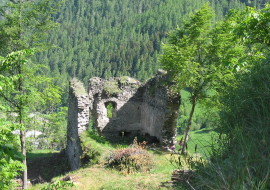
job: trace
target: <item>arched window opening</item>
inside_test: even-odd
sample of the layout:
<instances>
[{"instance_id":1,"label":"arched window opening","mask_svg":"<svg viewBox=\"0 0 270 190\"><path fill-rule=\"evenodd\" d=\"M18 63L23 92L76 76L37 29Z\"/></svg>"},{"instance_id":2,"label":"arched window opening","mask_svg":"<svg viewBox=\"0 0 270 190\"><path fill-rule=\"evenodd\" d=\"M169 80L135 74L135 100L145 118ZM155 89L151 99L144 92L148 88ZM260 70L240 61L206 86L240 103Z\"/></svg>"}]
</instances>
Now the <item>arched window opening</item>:
<instances>
[{"instance_id":1,"label":"arched window opening","mask_svg":"<svg viewBox=\"0 0 270 190\"><path fill-rule=\"evenodd\" d=\"M116 103L114 102L106 102L105 105L107 112L107 117L110 118L115 118L116 116Z\"/></svg>"}]
</instances>

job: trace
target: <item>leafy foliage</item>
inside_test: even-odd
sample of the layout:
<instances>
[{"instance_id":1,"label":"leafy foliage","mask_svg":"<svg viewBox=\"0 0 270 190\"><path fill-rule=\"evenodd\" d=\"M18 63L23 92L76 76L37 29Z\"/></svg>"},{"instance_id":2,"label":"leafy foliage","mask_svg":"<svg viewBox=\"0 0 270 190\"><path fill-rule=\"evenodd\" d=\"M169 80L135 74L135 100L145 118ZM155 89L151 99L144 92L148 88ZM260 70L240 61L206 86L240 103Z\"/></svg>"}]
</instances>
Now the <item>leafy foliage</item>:
<instances>
[{"instance_id":1,"label":"leafy foliage","mask_svg":"<svg viewBox=\"0 0 270 190\"><path fill-rule=\"evenodd\" d=\"M267 137L269 133L269 78L269 48L268 39L263 39L267 37L267 30L264 29L269 18L265 16L269 14L269 5L265 9L259 10L248 8L244 11L230 16L239 21L234 30L238 35L250 52L247 53L244 58L249 66L247 72L243 73L241 72L237 73L232 85L227 86L220 97L221 107L221 122L218 128L220 132L220 138L218 142L218 146L213 149L213 153L210 162L203 167L199 167L197 171L197 177L194 184L200 187L207 189L270 189L269 176L269 138Z\"/></svg>"},{"instance_id":2,"label":"leafy foliage","mask_svg":"<svg viewBox=\"0 0 270 190\"><path fill-rule=\"evenodd\" d=\"M23 158L22 153L18 152L18 148L19 140L16 135L12 134L12 130L18 129L18 125L14 124L13 124L5 119L1 118L3 119L0 119L0 188L4 190L9 189L15 185L14 181L13 181L15 177L19 175L19 173L23 168L21 161Z\"/></svg>"}]
</instances>

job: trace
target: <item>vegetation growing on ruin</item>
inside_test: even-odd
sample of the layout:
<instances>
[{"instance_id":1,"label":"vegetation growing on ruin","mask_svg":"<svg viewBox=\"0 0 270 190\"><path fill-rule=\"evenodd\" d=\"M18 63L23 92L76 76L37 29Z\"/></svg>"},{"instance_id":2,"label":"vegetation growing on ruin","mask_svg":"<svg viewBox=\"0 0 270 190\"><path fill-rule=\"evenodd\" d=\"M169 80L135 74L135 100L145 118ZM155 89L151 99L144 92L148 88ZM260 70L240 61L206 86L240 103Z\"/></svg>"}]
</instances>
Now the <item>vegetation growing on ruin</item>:
<instances>
[{"instance_id":1,"label":"vegetation growing on ruin","mask_svg":"<svg viewBox=\"0 0 270 190\"><path fill-rule=\"evenodd\" d=\"M104 88L103 88L106 94L111 95L116 95L122 92L120 88L119 87L118 82L115 80L108 80L110 81L106 81L104 85Z\"/></svg>"},{"instance_id":2,"label":"vegetation growing on ruin","mask_svg":"<svg viewBox=\"0 0 270 190\"><path fill-rule=\"evenodd\" d=\"M78 96L83 95L87 95L85 88L82 82L76 78L72 78L70 81L70 85L73 87L75 95Z\"/></svg>"}]
</instances>

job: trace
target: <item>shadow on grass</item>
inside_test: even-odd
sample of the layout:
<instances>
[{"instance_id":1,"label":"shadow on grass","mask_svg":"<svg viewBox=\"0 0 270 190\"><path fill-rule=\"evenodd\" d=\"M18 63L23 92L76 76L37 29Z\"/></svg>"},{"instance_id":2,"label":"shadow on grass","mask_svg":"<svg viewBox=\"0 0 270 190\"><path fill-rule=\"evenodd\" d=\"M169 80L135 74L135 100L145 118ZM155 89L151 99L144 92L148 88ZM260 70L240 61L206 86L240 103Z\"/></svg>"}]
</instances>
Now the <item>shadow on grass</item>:
<instances>
[{"instance_id":1,"label":"shadow on grass","mask_svg":"<svg viewBox=\"0 0 270 190\"><path fill-rule=\"evenodd\" d=\"M163 149L164 148L158 147L153 147L155 148L150 147L146 149L149 150L151 152L156 155L163 155L170 154L172 153L168 151Z\"/></svg>"},{"instance_id":2,"label":"shadow on grass","mask_svg":"<svg viewBox=\"0 0 270 190\"><path fill-rule=\"evenodd\" d=\"M196 134L201 134L208 133L214 130L200 130L198 131L193 132Z\"/></svg>"},{"instance_id":3,"label":"shadow on grass","mask_svg":"<svg viewBox=\"0 0 270 190\"><path fill-rule=\"evenodd\" d=\"M93 131L87 131L87 136L91 138L97 142L97 143L104 144L108 143L107 139L104 137L98 134L97 132Z\"/></svg>"},{"instance_id":4,"label":"shadow on grass","mask_svg":"<svg viewBox=\"0 0 270 190\"><path fill-rule=\"evenodd\" d=\"M68 172L69 170L68 163L64 152L59 152L61 153L28 153L27 161L28 173L28 177L32 184L42 183L46 182L50 182L54 177L62 175Z\"/></svg>"}]
</instances>

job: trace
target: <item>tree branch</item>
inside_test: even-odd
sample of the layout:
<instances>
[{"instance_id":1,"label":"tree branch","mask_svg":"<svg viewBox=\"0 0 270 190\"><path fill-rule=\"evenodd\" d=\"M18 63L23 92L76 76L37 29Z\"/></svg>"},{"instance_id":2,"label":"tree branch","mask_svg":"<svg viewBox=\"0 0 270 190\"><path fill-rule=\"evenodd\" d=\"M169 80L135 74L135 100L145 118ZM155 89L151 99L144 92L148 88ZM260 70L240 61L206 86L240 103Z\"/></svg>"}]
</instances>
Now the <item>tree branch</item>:
<instances>
[{"instance_id":1,"label":"tree branch","mask_svg":"<svg viewBox=\"0 0 270 190\"><path fill-rule=\"evenodd\" d=\"M1 92L0 91L0 96L4 98L6 101L10 103L17 108L19 107L18 104L17 104L6 96Z\"/></svg>"}]
</instances>

